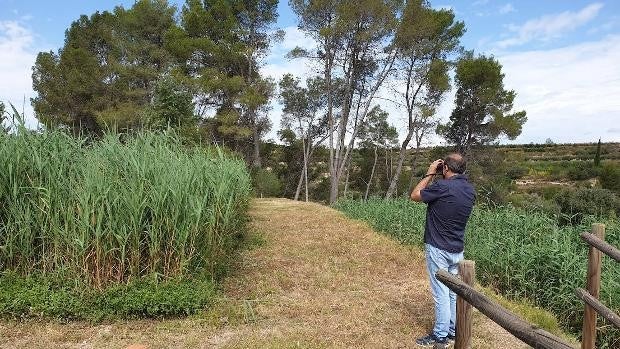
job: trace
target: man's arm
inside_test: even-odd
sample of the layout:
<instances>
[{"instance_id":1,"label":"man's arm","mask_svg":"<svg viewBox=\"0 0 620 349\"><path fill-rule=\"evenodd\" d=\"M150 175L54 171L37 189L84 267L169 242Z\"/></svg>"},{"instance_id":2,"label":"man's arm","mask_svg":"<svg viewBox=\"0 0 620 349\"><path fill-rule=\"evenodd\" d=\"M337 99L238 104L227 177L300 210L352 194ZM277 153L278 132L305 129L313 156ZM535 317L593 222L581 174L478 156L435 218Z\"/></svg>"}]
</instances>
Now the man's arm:
<instances>
[{"instance_id":1,"label":"man's arm","mask_svg":"<svg viewBox=\"0 0 620 349\"><path fill-rule=\"evenodd\" d=\"M443 160L435 160L429 167L427 171L427 175L418 183L411 193L410 198L414 201L418 202L422 202L421 191L428 186L432 179L432 174L435 174L436 170L438 164L443 162Z\"/></svg>"}]
</instances>

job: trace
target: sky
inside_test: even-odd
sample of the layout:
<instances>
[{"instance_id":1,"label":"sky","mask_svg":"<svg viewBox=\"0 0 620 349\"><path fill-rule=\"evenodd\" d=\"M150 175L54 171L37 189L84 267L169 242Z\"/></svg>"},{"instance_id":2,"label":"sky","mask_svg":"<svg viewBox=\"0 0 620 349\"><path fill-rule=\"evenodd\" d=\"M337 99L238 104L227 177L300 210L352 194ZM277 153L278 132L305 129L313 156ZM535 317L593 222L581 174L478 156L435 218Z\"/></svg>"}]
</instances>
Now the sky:
<instances>
[{"instance_id":1,"label":"sky","mask_svg":"<svg viewBox=\"0 0 620 349\"><path fill-rule=\"evenodd\" d=\"M430 1L433 8L451 8L458 19L464 21L467 31L462 39L462 45L469 50L496 57L503 66L505 88L516 90L515 110L526 110L528 118L521 135L512 141L504 139L501 143L542 143L549 139L557 143L592 142L600 139L604 141L620 141L620 1L494 0L452 1ZM0 0L0 101L13 103L20 111L24 111L31 126L37 126L29 100L36 94L32 91L31 70L38 52L56 50L63 45L65 29L82 14L90 15L96 11L112 10L116 6L130 7L134 0L60 0L52 1L30 0ZM286 53L296 46L310 46L314 43L298 30L296 17L285 0L279 3L277 28L284 30L286 34L284 40L273 47L262 68L263 73L276 79L289 72L299 76L310 76L313 69L299 61L285 59ZM402 136L405 131L404 112L386 101L380 101L381 106L390 113L390 122L396 126ZM274 101L270 115L274 127L267 137L275 139L280 123L281 106ZM438 113L442 120L447 120L453 107L454 89L447 96ZM441 144L441 138L429 138L429 144ZM184 0L170 1L181 6Z\"/></svg>"}]
</instances>

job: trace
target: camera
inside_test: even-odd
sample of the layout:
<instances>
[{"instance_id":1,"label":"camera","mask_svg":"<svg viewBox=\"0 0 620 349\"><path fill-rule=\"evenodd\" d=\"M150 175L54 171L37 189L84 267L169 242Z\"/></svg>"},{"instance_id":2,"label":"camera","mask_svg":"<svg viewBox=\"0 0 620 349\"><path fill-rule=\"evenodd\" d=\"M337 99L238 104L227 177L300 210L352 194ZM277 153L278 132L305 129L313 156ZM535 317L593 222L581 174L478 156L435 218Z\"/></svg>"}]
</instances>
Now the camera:
<instances>
[{"instance_id":1,"label":"camera","mask_svg":"<svg viewBox=\"0 0 620 349\"><path fill-rule=\"evenodd\" d=\"M439 174L443 173L444 163L442 162L443 163L439 163L436 167L436 173L440 173Z\"/></svg>"}]
</instances>

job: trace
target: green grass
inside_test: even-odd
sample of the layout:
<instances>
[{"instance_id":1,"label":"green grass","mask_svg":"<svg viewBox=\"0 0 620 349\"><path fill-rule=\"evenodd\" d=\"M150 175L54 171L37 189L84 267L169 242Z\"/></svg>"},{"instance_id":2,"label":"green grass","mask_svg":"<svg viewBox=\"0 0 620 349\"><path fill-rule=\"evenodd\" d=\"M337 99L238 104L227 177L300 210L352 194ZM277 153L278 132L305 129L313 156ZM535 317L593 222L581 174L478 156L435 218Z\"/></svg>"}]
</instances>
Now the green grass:
<instances>
[{"instance_id":1,"label":"green grass","mask_svg":"<svg viewBox=\"0 0 620 349\"><path fill-rule=\"evenodd\" d=\"M590 229L591 219L585 219L580 226L559 226L555 220L541 213L529 212L511 207L503 207L491 209L478 207L474 211L467 228L465 257L476 261L476 275L481 284L497 291L510 299L526 300L555 314L563 327L575 333L580 332L583 306L574 294L574 289L585 285L587 261L587 246L579 239L579 233ZM348 201L339 202L336 206L350 217L366 221L375 228L407 244L422 246L425 217L425 205L401 199L389 201L374 199L366 202ZM603 262L601 300L611 308L620 311L620 265L607 258ZM609 326L601 326L599 348L617 348L620 344L620 333ZM620 247L620 224L613 219L607 222L607 241Z\"/></svg>"}]
</instances>

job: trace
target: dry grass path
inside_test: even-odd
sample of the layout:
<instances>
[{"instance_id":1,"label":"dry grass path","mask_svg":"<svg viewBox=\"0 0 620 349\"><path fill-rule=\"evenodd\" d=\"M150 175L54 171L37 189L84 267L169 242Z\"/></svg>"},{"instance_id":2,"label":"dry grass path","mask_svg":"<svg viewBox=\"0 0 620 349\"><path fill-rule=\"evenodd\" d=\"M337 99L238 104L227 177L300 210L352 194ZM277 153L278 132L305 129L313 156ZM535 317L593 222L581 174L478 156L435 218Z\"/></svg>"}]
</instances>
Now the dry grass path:
<instances>
[{"instance_id":1,"label":"dry grass path","mask_svg":"<svg viewBox=\"0 0 620 349\"><path fill-rule=\"evenodd\" d=\"M117 322L94 326L83 323L60 324L51 322L35 323L0 323L0 347L55 348L124 348L131 344L139 343L151 348L413 348L415 338L429 332L433 313L423 254L417 249L401 245L375 232L365 224L348 219L336 211L318 204L300 203L282 199L255 200L252 209L253 227L262 241L259 245L242 253L233 275L227 278L224 287L225 297L210 312L199 317L179 320ZM477 313L474 348L523 348L521 343Z\"/></svg>"}]
</instances>

